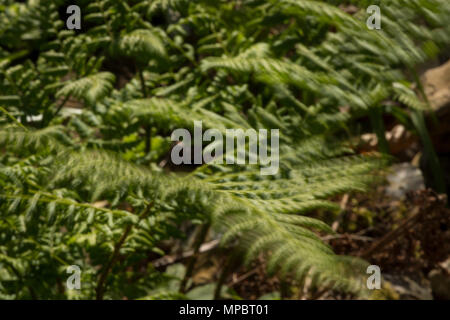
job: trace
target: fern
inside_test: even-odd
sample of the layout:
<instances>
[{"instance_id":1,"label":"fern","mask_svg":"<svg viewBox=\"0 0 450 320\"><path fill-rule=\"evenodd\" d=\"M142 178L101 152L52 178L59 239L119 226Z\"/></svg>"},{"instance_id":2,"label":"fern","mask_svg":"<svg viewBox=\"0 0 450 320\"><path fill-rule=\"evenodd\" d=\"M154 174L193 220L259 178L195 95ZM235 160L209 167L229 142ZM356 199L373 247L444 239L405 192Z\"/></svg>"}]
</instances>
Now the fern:
<instances>
[{"instance_id":1,"label":"fern","mask_svg":"<svg viewBox=\"0 0 450 320\"><path fill-rule=\"evenodd\" d=\"M139 29L132 32L121 37L119 45L120 49L127 55L133 56L140 60L143 60L153 58L164 58L166 55L166 51L164 46L161 40L156 34L149 30L142 29L142 30Z\"/></svg>"},{"instance_id":2,"label":"fern","mask_svg":"<svg viewBox=\"0 0 450 320\"><path fill-rule=\"evenodd\" d=\"M403 115L413 113L412 122L423 137L427 133L420 116L425 107L402 72L434 56L450 43L448 21L450 13L446 0L394 0L383 5L383 29L375 32L367 30L365 9L371 1L358 1L360 10L352 15L343 12L334 1L258 0L234 1L111 1L107 0L79 1L83 14L83 33L66 30L57 10L64 9L60 1L30 1L23 3L0 0L0 87L0 296L8 298L136 298L189 298L182 278L175 289L169 273L157 269L147 260L172 253L166 244L185 239L198 224L223 245L234 250L244 265L262 255L266 259L268 272L297 282L312 280L315 287L336 289L366 295L362 280L367 263L357 258L336 255L322 239L332 232L322 212L337 213L339 209L329 198L344 192L364 192L380 179L380 171L390 159L379 154L355 155L346 137L359 131L359 118L385 111L386 101L397 100ZM280 129L280 170L275 176L260 176L260 165L223 165L213 162L197 167L182 167L172 171L166 160L172 145L169 134L178 127L193 130L195 121L203 121L204 129ZM60 289L66 266L74 264L81 266L83 288L78 294Z\"/></svg>"}]
</instances>

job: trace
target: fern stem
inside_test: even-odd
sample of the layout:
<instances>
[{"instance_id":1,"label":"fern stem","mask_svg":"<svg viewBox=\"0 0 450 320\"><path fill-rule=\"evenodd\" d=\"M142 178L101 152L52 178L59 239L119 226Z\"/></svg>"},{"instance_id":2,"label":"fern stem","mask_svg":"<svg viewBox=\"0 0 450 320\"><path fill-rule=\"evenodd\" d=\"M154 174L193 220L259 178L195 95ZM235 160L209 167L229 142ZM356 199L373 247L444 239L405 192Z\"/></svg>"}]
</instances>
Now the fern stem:
<instances>
[{"instance_id":1,"label":"fern stem","mask_svg":"<svg viewBox=\"0 0 450 320\"><path fill-rule=\"evenodd\" d=\"M72 206L83 208L94 209L94 210L121 216L128 216L127 211L112 210L104 208L96 207L92 205L84 203L81 203L68 199L53 197L49 194L43 193L38 200L38 202L44 202L48 203L52 202L63 205ZM0 198L29 200L33 198L33 196L18 194L11 195L11 194L0 194ZM128 214L131 215L131 213Z\"/></svg>"},{"instance_id":2,"label":"fern stem","mask_svg":"<svg viewBox=\"0 0 450 320\"><path fill-rule=\"evenodd\" d=\"M150 125L146 125L145 127L144 125L145 135L145 154L147 155L151 150L151 129L152 129ZM142 70L139 70L138 72L141 84L141 88L142 92L144 98L148 98L144 75Z\"/></svg>"},{"instance_id":3,"label":"fern stem","mask_svg":"<svg viewBox=\"0 0 450 320\"><path fill-rule=\"evenodd\" d=\"M191 278L197 258L201 244L205 241L207 235L210 228L210 223L205 223L207 224L202 225L198 231L194 244L194 254L189 260L185 275L182 280L180 284L179 292L182 293L186 293L187 289L187 283L190 278Z\"/></svg>"},{"instance_id":4,"label":"fern stem","mask_svg":"<svg viewBox=\"0 0 450 320\"><path fill-rule=\"evenodd\" d=\"M432 141L427 129L422 111L413 111L411 115L412 121L417 130L423 145L425 152L429 156L430 160L430 168L432 172L433 178L433 186L437 192L442 193L446 193L446 189L445 182L443 178L444 176L440 164L439 159L434 148Z\"/></svg>"},{"instance_id":5,"label":"fern stem","mask_svg":"<svg viewBox=\"0 0 450 320\"><path fill-rule=\"evenodd\" d=\"M382 116L382 111L380 107L373 107L369 113L369 117L372 125L372 127L375 132L377 136L378 140L379 151L385 154L388 154L390 150L389 147L385 134L385 129Z\"/></svg>"},{"instance_id":6,"label":"fern stem","mask_svg":"<svg viewBox=\"0 0 450 320\"><path fill-rule=\"evenodd\" d=\"M20 127L25 130L28 131L28 129L19 121L4 108L0 106L0 111L1 111L9 118Z\"/></svg>"},{"instance_id":7,"label":"fern stem","mask_svg":"<svg viewBox=\"0 0 450 320\"><path fill-rule=\"evenodd\" d=\"M147 125L144 127L145 133L145 154L147 155L151 150L151 126Z\"/></svg>"},{"instance_id":8,"label":"fern stem","mask_svg":"<svg viewBox=\"0 0 450 320\"><path fill-rule=\"evenodd\" d=\"M227 260L224 265L222 272L221 272L215 288L214 295L214 300L219 300L221 297L222 287L226 280L228 275L235 265L235 258L236 257L232 256L227 259Z\"/></svg>"},{"instance_id":9,"label":"fern stem","mask_svg":"<svg viewBox=\"0 0 450 320\"><path fill-rule=\"evenodd\" d=\"M147 98L148 97L147 95L147 91L145 83L145 80L142 70L139 70L138 73L141 85L142 95L143 93L143 98Z\"/></svg>"},{"instance_id":10,"label":"fern stem","mask_svg":"<svg viewBox=\"0 0 450 320\"><path fill-rule=\"evenodd\" d=\"M103 300L103 298L106 286L105 285L106 280L112 268L117 261L119 257L120 250L131 232L133 228L134 224L129 224L125 229L122 235L119 240L115 245L114 250L112 254L110 259L104 268L100 276L96 289L96 300ZM149 203L146 208L139 216L138 222L135 224L138 224L141 220L147 216L150 210L154 203Z\"/></svg>"},{"instance_id":11,"label":"fern stem","mask_svg":"<svg viewBox=\"0 0 450 320\"><path fill-rule=\"evenodd\" d=\"M57 108L55 112L52 116L52 119L56 117L62 109L63 107L69 99L70 97L70 95L67 95L60 104ZM46 124L50 122L51 120L51 119L45 122Z\"/></svg>"},{"instance_id":12,"label":"fern stem","mask_svg":"<svg viewBox=\"0 0 450 320\"><path fill-rule=\"evenodd\" d=\"M417 130L425 150L430 159L430 168L432 172L433 178L433 186L437 192L442 193L446 193L446 187L444 179L444 175L436 152L434 147L426 125L424 117L423 112L418 110L414 110L411 115L412 121ZM430 110L432 109L430 105L429 101L417 72L413 69L411 69L419 89L419 91L427 106Z\"/></svg>"}]
</instances>

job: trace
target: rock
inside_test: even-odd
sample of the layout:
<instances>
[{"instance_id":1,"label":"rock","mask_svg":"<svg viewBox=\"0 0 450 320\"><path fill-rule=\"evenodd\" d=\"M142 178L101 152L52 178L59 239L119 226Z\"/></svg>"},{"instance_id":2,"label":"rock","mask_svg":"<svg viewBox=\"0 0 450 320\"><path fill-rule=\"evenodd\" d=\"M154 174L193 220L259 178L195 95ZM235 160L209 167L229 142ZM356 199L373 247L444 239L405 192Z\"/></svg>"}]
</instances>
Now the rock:
<instances>
[{"instance_id":1,"label":"rock","mask_svg":"<svg viewBox=\"0 0 450 320\"><path fill-rule=\"evenodd\" d=\"M395 198L400 199L404 198L406 193L409 191L414 191L421 190L425 188L424 177L423 179L422 173L419 168L416 167L409 163L403 163L399 164L395 164L390 168L391 172L387 177L389 185L386 189L386 193Z\"/></svg>"},{"instance_id":2,"label":"rock","mask_svg":"<svg viewBox=\"0 0 450 320\"><path fill-rule=\"evenodd\" d=\"M439 116L450 113L450 60L444 64L438 67L426 71L422 77L423 86L432 108L437 114Z\"/></svg>"},{"instance_id":3,"label":"rock","mask_svg":"<svg viewBox=\"0 0 450 320\"><path fill-rule=\"evenodd\" d=\"M450 258L445 261L439 264L439 269L432 270L429 274L429 279L431 283L432 292L435 299L444 300L450 300Z\"/></svg>"},{"instance_id":4,"label":"rock","mask_svg":"<svg viewBox=\"0 0 450 320\"><path fill-rule=\"evenodd\" d=\"M427 120L427 125L432 141L440 162L447 190L447 194L450 198L450 126L448 125L450 122L450 59L441 66L427 70L421 77L425 92L432 108L435 113L436 117L431 116L428 113ZM421 167L425 177L426 185L430 187L435 186L433 175L431 171L431 160L428 154L424 153L421 159Z\"/></svg>"}]
</instances>

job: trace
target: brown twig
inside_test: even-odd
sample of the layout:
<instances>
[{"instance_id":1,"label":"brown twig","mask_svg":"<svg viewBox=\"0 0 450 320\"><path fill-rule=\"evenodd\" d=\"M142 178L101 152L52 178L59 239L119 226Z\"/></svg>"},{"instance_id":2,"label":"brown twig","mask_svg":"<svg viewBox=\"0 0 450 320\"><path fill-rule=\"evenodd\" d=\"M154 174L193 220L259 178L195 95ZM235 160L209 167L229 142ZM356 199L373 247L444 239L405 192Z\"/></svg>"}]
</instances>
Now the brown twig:
<instances>
[{"instance_id":1,"label":"brown twig","mask_svg":"<svg viewBox=\"0 0 450 320\"><path fill-rule=\"evenodd\" d=\"M391 231L379 240L374 243L367 249L361 252L359 256L366 259L370 257L374 252L379 250L387 245L399 237L409 229L418 219L425 211L420 209L417 206L413 211L412 215L401 223L397 228Z\"/></svg>"},{"instance_id":2,"label":"brown twig","mask_svg":"<svg viewBox=\"0 0 450 320\"><path fill-rule=\"evenodd\" d=\"M230 286L231 287L242 281L243 281L253 275L258 273L258 271L255 267L255 269L251 270L237 278L233 280Z\"/></svg>"},{"instance_id":3,"label":"brown twig","mask_svg":"<svg viewBox=\"0 0 450 320\"><path fill-rule=\"evenodd\" d=\"M346 211L347 204L349 200L349 194L344 194L344 195L340 203L341 212L340 212L338 217L337 218L333 223L331 227L333 231L337 231L339 227L340 224L344 218L344 216L346 213L345 209Z\"/></svg>"},{"instance_id":4,"label":"brown twig","mask_svg":"<svg viewBox=\"0 0 450 320\"><path fill-rule=\"evenodd\" d=\"M371 241L374 239L371 237L361 236L354 234L339 234L337 235L330 235L322 237L321 236L321 240L326 241L345 238L356 240L365 241Z\"/></svg>"}]
</instances>

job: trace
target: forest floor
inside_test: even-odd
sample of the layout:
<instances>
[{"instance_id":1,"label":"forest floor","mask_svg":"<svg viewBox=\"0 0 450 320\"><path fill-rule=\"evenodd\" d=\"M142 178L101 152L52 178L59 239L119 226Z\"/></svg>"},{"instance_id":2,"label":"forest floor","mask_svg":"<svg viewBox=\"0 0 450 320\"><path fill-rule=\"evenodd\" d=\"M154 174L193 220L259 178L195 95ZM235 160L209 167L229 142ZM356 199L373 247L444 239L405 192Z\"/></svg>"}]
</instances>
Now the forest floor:
<instances>
[{"instance_id":1,"label":"forest floor","mask_svg":"<svg viewBox=\"0 0 450 320\"><path fill-rule=\"evenodd\" d=\"M400 198L388 195L391 191L388 184L379 187L370 194L346 194L339 199L342 211L332 226L338 231L338 235L323 238L333 247L335 253L362 257L371 263L380 266L383 278L381 291L376 294L375 298L386 299L450 299L450 210L446 206L446 197L435 193L431 190L409 191ZM250 266L228 275L225 284L238 296L245 299L273 298L279 297L295 299L342 299L355 298L331 291L311 290L308 281L299 285L288 281L282 282L276 277L267 275L263 256ZM221 270L221 253L210 251L199 258L193 280L197 285L217 280Z\"/></svg>"}]
</instances>

